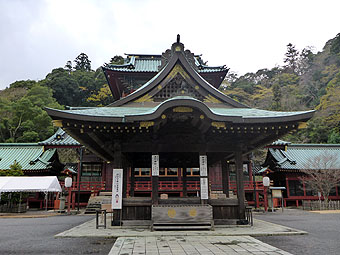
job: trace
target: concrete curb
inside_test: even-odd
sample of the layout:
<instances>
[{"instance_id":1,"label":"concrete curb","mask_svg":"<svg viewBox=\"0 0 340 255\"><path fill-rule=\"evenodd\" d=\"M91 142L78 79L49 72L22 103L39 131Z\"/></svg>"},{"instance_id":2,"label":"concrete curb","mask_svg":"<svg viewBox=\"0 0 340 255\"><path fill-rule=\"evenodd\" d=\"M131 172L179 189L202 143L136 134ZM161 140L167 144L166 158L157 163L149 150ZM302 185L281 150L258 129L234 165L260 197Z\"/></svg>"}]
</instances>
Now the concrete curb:
<instances>
[{"instance_id":1,"label":"concrete curb","mask_svg":"<svg viewBox=\"0 0 340 255\"><path fill-rule=\"evenodd\" d=\"M177 235L186 236L253 236L251 237L270 236L304 235L308 234L307 232L291 228L268 222L260 220L255 220L254 226L246 228L233 227L223 228L217 228L213 231L180 231L180 233L177 231L151 231L148 229L128 228L112 227L105 229L101 228L97 229L95 227L95 218L80 225L63 232L54 236L57 238L66 238L75 237L79 238L84 237L100 237L107 238L130 237L149 237L172 236L179 236Z\"/></svg>"}]
</instances>

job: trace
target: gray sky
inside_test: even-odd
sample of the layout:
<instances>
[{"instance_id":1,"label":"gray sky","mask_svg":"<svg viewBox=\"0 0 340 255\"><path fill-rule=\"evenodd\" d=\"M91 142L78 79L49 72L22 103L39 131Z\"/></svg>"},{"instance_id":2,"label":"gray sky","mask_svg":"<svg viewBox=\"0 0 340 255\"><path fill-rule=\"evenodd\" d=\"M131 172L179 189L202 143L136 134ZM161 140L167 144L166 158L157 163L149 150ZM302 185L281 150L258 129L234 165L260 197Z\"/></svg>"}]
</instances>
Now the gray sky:
<instances>
[{"instance_id":1,"label":"gray sky","mask_svg":"<svg viewBox=\"0 0 340 255\"><path fill-rule=\"evenodd\" d=\"M239 74L256 71L262 68L271 68L282 63L287 44L291 42L300 50L307 46L314 46L319 52L326 42L340 33L339 18L340 2L335 0L267 0L223 0L174 0L168 1L154 0L0 0L0 90L6 87L14 81L30 79L36 80L43 79L53 68L64 67L67 60L73 60L82 52L86 53L92 62L92 68L96 69L115 55L127 53L161 54L176 40L176 35L180 34L185 47L196 54L202 54L203 59L210 65L226 65Z\"/></svg>"}]
</instances>

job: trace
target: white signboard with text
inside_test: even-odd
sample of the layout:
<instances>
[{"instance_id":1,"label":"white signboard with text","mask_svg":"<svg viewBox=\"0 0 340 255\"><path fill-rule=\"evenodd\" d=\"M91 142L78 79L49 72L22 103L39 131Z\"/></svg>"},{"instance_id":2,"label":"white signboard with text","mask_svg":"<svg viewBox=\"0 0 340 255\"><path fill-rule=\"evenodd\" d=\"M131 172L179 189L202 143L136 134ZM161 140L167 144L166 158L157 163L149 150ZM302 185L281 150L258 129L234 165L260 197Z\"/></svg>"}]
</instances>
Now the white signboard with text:
<instances>
[{"instance_id":1,"label":"white signboard with text","mask_svg":"<svg viewBox=\"0 0 340 255\"><path fill-rule=\"evenodd\" d=\"M200 176L207 176L207 156L205 155L200 155Z\"/></svg>"},{"instance_id":2,"label":"white signboard with text","mask_svg":"<svg viewBox=\"0 0 340 255\"><path fill-rule=\"evenodd\" d=\"M113 173L112 190L112 209L122 209L122 195L123 177L123 169L113 169Z\"/></svg>"},{"instance_id":3,"label":"white signboard with text","mask_svg":"<svg viewBox=\"0 0 340 255\"><path fill-rule=\"evenodd\" d=\"M201 178L200 181L200 187L201 199L207 199L209 198L208 189L208 178Z\"/></svg>"},{"instance_id":4,"label":"white signboard with text","mask_svg":"<svg viewBox=\"0 0 340 255\"><path fill-rule=\"evenodd\" d=\"M152 176L159 176L159 155L152 155Z\"/></svg>"}]
</instances>

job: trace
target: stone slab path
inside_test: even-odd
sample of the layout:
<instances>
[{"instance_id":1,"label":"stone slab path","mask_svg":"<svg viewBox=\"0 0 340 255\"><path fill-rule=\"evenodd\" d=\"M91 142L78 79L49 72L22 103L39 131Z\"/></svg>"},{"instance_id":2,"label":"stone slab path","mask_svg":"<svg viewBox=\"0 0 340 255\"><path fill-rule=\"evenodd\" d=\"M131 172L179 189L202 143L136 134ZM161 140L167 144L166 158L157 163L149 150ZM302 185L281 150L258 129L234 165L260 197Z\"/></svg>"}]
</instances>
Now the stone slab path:
<instances>
[{"instance_id":1,"label":"stone slab path","mask_svg":"<svg viewBox=\"0 0 340 255\"><path fill-rule=\"evenodd\" d=\"M204 237L200 236L181 236L160 236L138 237L121 237L117 239L109 254L110 255L135 255L139 254L154 255L158 255L162 254L167 255L198 255L202 254L207 255L218 255L227 254L231 255L236 254L247 254L288 255L291 254L249 236L208 236Z\"/></svg>"}]
</instances>

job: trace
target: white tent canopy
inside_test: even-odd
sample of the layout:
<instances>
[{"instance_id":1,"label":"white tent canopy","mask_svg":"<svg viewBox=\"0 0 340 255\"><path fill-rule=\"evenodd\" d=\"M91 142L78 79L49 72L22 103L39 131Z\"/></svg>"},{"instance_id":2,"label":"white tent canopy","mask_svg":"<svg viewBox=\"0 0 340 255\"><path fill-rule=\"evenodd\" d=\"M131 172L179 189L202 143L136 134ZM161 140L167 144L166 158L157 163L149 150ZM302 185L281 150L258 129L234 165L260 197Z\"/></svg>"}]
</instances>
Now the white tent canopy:
<instances>
[{"instance_id":1,"label":"white tent canopy","mask_svg":"<svg viewBox=\"0 0 340 255\"><path fill-rule=\"evenodd\" d=\"M0 177L0 193L3 192L61 192L62 190L58 180L56 176L29 177L15 176L8 177Z\"/></svg>"}]
</instances>

